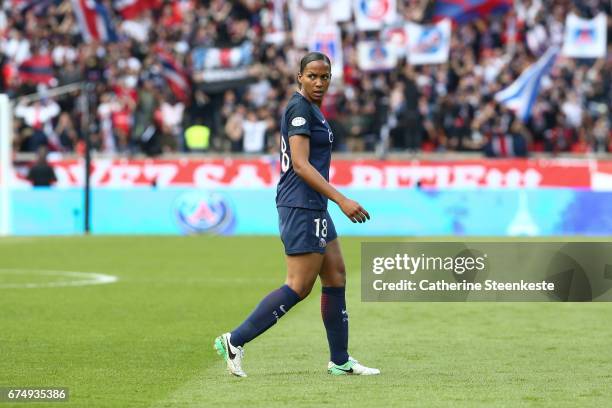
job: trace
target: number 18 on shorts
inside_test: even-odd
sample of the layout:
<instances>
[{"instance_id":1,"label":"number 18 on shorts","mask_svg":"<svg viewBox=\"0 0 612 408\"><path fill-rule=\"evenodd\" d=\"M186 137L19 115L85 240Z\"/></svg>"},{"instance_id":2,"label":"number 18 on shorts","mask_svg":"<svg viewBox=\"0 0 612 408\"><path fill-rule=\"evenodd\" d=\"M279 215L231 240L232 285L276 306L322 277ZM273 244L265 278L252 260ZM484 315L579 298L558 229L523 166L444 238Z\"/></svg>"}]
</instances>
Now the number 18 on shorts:
<instances>
[{"instance_id":1,"label":"number 18 on shorts","mask_svg":"<svg viewBox=\"0 0 612 408\"><path fill-rule=\"evenodd\" d=\"M285 253L288 255L317 252L324 253L328 242L330 242L337 238L335 227L329 214L325 209L324 211L290 207L277 207L279 215L279 227L281 238L285 248Z\"/></svg>"}]
</instances>

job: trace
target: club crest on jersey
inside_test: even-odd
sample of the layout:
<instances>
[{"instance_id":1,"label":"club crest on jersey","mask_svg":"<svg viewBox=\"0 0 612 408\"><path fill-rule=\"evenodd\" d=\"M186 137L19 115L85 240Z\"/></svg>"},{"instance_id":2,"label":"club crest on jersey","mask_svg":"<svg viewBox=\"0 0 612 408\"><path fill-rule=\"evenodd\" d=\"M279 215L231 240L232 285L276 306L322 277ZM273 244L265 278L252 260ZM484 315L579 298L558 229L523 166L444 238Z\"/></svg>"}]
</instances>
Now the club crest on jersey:
<instances>
[{"instance_id":1,"label":"club crest on jersey","mask_svg":"<svg viewBox=\"0 0 612 408\"><path fill-rule=\"evenodd\" d=\"M333 133L332 133L331 129L328 129L328 134L329 142L332 143L333 143L334 139Z\"/></svg>"},{"instance_id":2,"label":"club crest on jersey","mask_svg":"<svg viewBox=\"0 0 612 408\"><path fill-rule=\"evenodd\" d=\"M292 119L291 124L292 126L297 127L302 126L306 123L306 119L302 117L296 117Z\"/></svg>"}]
</instances>

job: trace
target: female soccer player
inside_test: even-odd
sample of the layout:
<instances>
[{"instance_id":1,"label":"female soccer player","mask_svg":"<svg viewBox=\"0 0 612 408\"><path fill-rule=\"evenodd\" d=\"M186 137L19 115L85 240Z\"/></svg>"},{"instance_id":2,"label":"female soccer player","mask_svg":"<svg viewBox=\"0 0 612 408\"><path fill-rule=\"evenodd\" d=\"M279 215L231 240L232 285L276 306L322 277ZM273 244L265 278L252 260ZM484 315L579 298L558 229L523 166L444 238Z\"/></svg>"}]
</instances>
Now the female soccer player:
<instances>
[{"instance_id":1,"label":"female soccer player","mask_svg":"<svg viewBox=\"0 0 612 408\"><path fill-rule=\"evenodd\" d=\"M217 337L214 344L215 349L225 360L230 373L240 377L247 377L242 368L243 345L261 334L273 325L295 305L309 294L318 275L322 282L321 312L328 339L331 357L328 366L328 373L336 375L367 375L380 374L379 370L361 365L348 354L348 318L345 302L345 267L333 222L327 210L327 199L334 201L351 221L362 223L370 218L368 212L357 202L347 198L328 183L333 134L320 109L323 97L329 86L331 78L331 61L322 53L312 52L302 58L297 79L300 88L291 98L285 110L281 123L281 177L278 184L276 202L279 215L279 227L286 254L287 274L285 285L267 295L244 322L233 331Z\"/></svg>"}]
</instances>

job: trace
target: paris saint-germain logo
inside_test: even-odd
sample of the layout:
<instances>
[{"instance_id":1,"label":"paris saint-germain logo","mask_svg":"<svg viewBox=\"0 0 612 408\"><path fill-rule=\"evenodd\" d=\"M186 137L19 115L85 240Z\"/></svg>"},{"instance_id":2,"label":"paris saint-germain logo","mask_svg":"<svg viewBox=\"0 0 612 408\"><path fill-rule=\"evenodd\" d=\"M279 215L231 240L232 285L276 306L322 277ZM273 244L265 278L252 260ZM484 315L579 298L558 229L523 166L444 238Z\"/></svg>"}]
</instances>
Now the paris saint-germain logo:
<instances>
[{"instance_id":1,"label":"paris saint-germain logo","mask_svg":"<svg viewBox=\"0 0 612 408\"><path fill-rule=\"evenodd\" d=\"M328 130L328 134L329 142L333 144L334 138L333 134L330 128L326 129Z\"/></svg>"},{"instance_id":2,"label":"paris saint-germain logo","mask_svg":"<svg viewBox=\"0 0 612 408\"><path fill-rule=\"evenodd\" d=\"M418 52L425 53L434 53L439 52L442 46L444 46L446 38L442 30L441 30L436 26L432 26L424 29L421 34L417 42L416 49Z\"/></svg>"},{"instance_id":3,"label":"paris saint-germain logo","mask_svg":"<svg viewBox=\"0 0 612 408\"><path fill-rule=\"evenodd\" d=\"M376 20L383 20L388 11L390 7L390 3L389 0L360 0L359 5L361 10L368 18Z\"/></svg>"},{"instance_id":4,"label":"paris saint-germain logo","mask_svg":"<svg viewBox=\"0 0 612 408\"><path fill-rule=\"evenodd\" d=\"M594 44L596 41L597 31L593 28L576 28L573 33L574 41L578 44L584 45L589 44Z\"/></svg>"},{"instance_id":5,"label":"paris saint-germain logo","mask_svg":"<svg viewBox=\"0 0 612 408\"><path fill-rule=\"evenodd\" d=\"M195 234L210 233L226 235L232 233L235 225L235 216L228 199L219 193L211 192L194 191L181 194L176 200L174 206L174 211L178 225L185 234Z\"/></svg>"}]
</instances>

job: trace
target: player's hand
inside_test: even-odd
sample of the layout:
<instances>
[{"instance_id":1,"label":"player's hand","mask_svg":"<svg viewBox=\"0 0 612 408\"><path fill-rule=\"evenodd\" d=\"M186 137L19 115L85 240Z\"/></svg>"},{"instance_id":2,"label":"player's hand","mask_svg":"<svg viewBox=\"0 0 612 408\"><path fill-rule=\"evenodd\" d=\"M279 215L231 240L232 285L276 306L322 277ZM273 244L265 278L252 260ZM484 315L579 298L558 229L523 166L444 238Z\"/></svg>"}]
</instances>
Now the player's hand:
<instances>
[{"instance_id":1,"label":"player's hand","mask_svg":"<svg viewBox=\"0 0 612 408\"><path fill-rule=\"evenodd\" d=\"M354 223L358 222L361 223L365 222L370 219L369 213L357 202L353 200L346 198L338 203L339 207L348 218Z\"/></svg>"}]
</instances>

